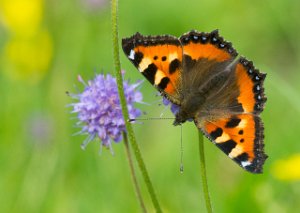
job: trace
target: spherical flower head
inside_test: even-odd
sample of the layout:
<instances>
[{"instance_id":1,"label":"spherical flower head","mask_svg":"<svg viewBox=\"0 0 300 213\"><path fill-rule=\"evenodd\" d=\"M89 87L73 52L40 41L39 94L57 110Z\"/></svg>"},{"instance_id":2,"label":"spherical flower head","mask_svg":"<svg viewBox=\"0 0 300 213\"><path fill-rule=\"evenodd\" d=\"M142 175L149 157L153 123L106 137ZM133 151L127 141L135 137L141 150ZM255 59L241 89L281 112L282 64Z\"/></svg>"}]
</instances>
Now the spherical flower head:
<instances>
[{"instance_id":1,"label":"spherical flower head","mask_svg":"<svg viewBox=\"0 0 300 213\"><path fill-rule=\"evenodd\" d=\"M79 133L89 133L87 139L83 142L82 147L84 149L90 141L97 137L101 140L101 146L109 147L111 148L112 141L119 142L122 140L122 132L126 132L125 123L122 113L118 92L117 84L115 78L108 74L107 75L99 74L93 80L89 80L87 85L79 75L78 80L86 86L83 92L78 94L71 94L72 97L79 101L70 105L74 108L72 112L77 114L79 121L78 123L82 128ZM138 87L142 82L137 82L131 85L128 81L124 81L123 83L126 100L130 118L135 118L141 115L141 111L133 106L135 102L142 102L142 94L138 91Z\"/></svg>"}]
</instances>

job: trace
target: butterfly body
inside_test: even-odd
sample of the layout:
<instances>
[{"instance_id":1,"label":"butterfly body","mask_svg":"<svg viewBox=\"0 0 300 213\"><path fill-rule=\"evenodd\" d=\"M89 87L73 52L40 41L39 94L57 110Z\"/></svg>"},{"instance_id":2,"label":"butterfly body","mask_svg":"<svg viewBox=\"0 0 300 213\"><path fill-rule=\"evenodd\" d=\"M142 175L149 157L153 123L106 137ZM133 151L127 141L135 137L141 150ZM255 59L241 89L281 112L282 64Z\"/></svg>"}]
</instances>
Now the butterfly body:
<instances>
[{"instance_id":1,"label":"butterfly body","mask_svg":"<svg viewBox=\"0 0 300 213\"><path fill-rule=\"evenodd\" d=\"M239 165L248 171L255 173L261 173L264 162L267 157L263 150L263 125L259 115L262 111L266 100L263 85L265 74L261 73L254 67L252 62L242 57L236 60L237 53L230 43L219 36L218 31L214 31L210 33L202 33L195 31L191 31L178 38L169 35L159 36L143 36L138 33L129 38L123 39L122 44L123 49L128 58L146 78L152 84L168 99L174 104L180 106L173 125L179 125L188 120L194 120L195 124L203 134Z\"/></svg>"}]
</instances>

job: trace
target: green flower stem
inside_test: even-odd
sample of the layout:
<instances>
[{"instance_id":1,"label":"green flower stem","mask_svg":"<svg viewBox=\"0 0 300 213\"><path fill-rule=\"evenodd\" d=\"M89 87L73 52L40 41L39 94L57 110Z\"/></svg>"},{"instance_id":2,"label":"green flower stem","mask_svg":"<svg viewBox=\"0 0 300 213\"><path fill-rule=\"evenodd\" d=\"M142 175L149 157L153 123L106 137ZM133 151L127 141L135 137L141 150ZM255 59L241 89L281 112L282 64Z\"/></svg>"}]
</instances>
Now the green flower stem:
<instances>
[{"instance_id":1,"label":"green flower stem","mask_svg":"<svg viewBox=\"0 0 300 213\"><path fill-rule=\"evenodd\" d=\"M113 47L113 52L115 71L116 78L117 82L120 101L121 106L124 119L129 140L134 152L137 161L146 185L148 189L151 198L154 206L157 212L161 212L161 209L157 199L151 182L143 160L141 154L140 150L136 141L136 140L131 123L129 121L129 115L127 107L126 99L124 94L123 81L121 71L121 67L119 55L118 31L118 24L117 20L118 8L118 0L111 0L112 31Z\"/></svg>"},{"instance_id":2,"label":"green flower stem","mask_svg":"<svg viewBox=\"0 0 300 213\"><path fill-rule=\"evenodd\" d=\"M199 130L198 132L199 142L199 146L200 164L200 169L202 180L202 185L204 196L206 207L208 213L212 213L212 209L211 202L208 189L207 179L205 163L204 149L203 136L200 132Z\"/></svg>"},{"instance_id":3,"label":"green flower stem","mask_svg":"<svg viewBox=\"0 0 300 213\"><path fill-rule=\"evenodd\" d=\"M132 159L130 149L128 142L128 138L126 133L124 131L123 133L123 138L125 146L126 153L130 169L130 171L132 178L135 189L136 195L140 203L141 208L143 213L146 213L147 211L145 207L141 193L137 180L136 176Z\"/></svg>"}]
</instances>

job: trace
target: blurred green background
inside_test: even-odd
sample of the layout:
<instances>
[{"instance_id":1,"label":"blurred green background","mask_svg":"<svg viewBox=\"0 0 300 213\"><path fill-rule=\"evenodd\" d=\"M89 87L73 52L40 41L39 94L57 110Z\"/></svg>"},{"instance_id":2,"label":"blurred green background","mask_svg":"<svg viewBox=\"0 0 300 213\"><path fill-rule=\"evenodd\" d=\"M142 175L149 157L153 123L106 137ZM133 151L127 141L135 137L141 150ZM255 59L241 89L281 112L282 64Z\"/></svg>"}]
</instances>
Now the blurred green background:
<instances>
[{"instance_id":1,"label":"blurred green background","mask_svg":"<svg viewBox=\"0 0 300 213\"><path fill-rule=\"evenodd\" d=\"M76 78L79 73L86 80L93 78L95 72L113 72L111 27L110 22L110 2L103 0L67 0L63 1L45 0L0 0L0 189L0 212L141 212L135 196L123 144L113 144L114 156L106 149L99 155L99 141L91 143L84 152L79 147L85 136L71 136L78 130L66 105L73 101L66 95L65 91L76 92L75 84L82 90ZM119 2L119 38L131 35L138 31L143 34L170 34L178 36L192 29L208 32L218 28L222 36L232 42L240 54L255 62L255 66L268 74L265 83L266 92L268 99L265 110L262 116L265 123L265 149L269 156L262 175L250 174L241 169L211 143L206 140L205 145L209 189L215 212L295 212L300 209L300 145L298 136L300 128L300 2L295 0L201 1L197 0L185 1L164 1L160 0L142 1L127 0ZM165 212L206 212L202 193L196 129L193 123L184 125L183 133L184 153L184 174L179 173L180 159L180 128L172 126L172 121L150 121L143 124L135 124L134 128L145 161L161 205ZM146 81L141 88L147 105L136 105L147 113L146 117L157 117L165 110L159 103L160 98L155 96L156 90ZM127 71L125 77L133 82L143 78L121 52L122 67ZM154 210L139 171L137 171L145 201L150 213ZM165 111L165 116L172 116L169 112Z\"/></svg>"}]
</instances>

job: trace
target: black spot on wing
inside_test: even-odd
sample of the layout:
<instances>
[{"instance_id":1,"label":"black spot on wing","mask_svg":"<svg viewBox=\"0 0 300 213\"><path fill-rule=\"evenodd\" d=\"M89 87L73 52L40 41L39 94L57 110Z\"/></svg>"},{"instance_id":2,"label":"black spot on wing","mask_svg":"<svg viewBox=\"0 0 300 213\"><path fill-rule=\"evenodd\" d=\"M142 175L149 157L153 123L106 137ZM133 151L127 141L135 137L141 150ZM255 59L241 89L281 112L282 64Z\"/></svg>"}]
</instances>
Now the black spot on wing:
<instances>
[{"instance_id":1,"label":"black spot on wing","mask_svg":"<svg viewBox=\"0 0 300 213\"><path fill-rule=\"evenodd\" d=\"M244 110L241 103L240 103L236 100L234 100L232 104L232 106L230 106L230 110L234 112L244 112Z\"/></svg>"},{"instance_id":2,"label":"black spot on wing","mask_svg":"<svg viewBox=\"0 0 300 213\"><path fill-rule=\"evenodd\" d=\"M129 52L134 49L133 39L134 41L133 37L129 38L123 38L122 41L122 48L124 52L127 56L131 53Z\"/></svg>"},{"instance_id":3,"label":"black spot on wing","mask_svg":"<svg viewBox=\"0 0 300 213\"><path fill-rule=\"evenodd\" d=\"M191 56L184 54L183 58L184 64L184 69L187 71L192 70L192 69L195 65L197 62L197 61L192 59Z\"/></svg>"},{"instance_id":4,"label":"black spot on wing","mask_svg":"<svg viewBox=\"0 0 300 213\"><path fill-rule=\"evenodd\" d=\"M242 161L248 161L249 157L247 153L245 153L245 152L241 154L234 158L234 160L240 164L241 164Z\"/></svg>"},{"instance_id":5,"label":"black spot on wing","mask_svg":"<svg viewBox=\"0 0 300 213\"><path fill-rule=\"evenodd\" d=\"M142 60L143 58L143 53L139 52L136 52L134 56L134 57L133 61L132 59L130 59L135 66L138 67L138 66Z\"/></svg>"},{"instance_id":6,"label":"black spot on wing","mask_svg":"<svg viewBox=\"0 0 300 213\"><path fill-rule=\"evenodd\" d=\"M159 89L160 89L164 90L167 86L170 81L171 80L167 77L164 77L164 79L163 77L158 85Z\"/></svg>"},{"instance_id":7,"label":"black spot on wing","mask_svg":"<svg viewBox=\"0 0 300 213\"><path fill-rule=\"evenodd\" d=\"M231 140L231 139L227 141L222 143L216 143L217 146L228 155L231 151L232 151L233 147L234 149L237 143L233 140Z\"/></svg>"},{"instance_id":8,"label":"black spot on wing","mask_svg":"<svg viewBox=\"0 0 300 213\"><path fill-rule=\"evenodd\" d=\"M228 128L234 128L239 125L239 124L241 120L242 119L234 117L232 118L227 122L225 127Z\"/></svg>"},{"instance_id":9,"label":"black spot on wing","mask_svg":"<svg viewBox=\"0 0 300 213\"><path fill-rule=\"evenodd\" d=\"M211 136L212 140L214 140L219 137L223 134L223 132L222 128L217 128L217 129L213 131L210 133L210 138Z\"/></svg>"},{"instance_id":10,"label":"black spot on wing","mask_svg":"<svg viewBox=\"0 0 300 213\"><path fill-rule=\"evenodd\" d=\"M155 79L155 75L157 71L157 69L156 65L152 63L153 64L148 65L148 67L141 73L151 82L149 83L154 84Z\"/></svg>"},{"instance_id":11,"label":"black spot on wing","mask_svg":"<svg viewBox=\"0 0 300 213\"><path fill-rule=\"evenodd\" d=\"M178 59L174 59L170 64L169 69L169 73L172 74L178 69L180 65L180 61Z\"/></svg>"}]
</instances>

